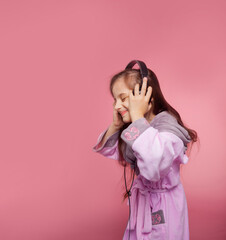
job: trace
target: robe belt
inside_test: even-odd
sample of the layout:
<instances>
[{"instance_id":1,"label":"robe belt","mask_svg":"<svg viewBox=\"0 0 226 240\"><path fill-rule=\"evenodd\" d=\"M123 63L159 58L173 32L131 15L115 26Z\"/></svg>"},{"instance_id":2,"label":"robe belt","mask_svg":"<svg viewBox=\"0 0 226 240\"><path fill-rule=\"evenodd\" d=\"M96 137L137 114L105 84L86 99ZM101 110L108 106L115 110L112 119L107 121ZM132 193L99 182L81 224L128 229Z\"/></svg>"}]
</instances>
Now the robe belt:
<instances>
[{"instance_id":1,"label":"robe belt","mask_svg":"<svg viewBox=\"0 0 226 240\"><path fill-rule=\"evenodd\" d=\"M150 197L150 193L153 192L165 192L169 190L167 189L155 189L148 187L146 183L145 185L144 183L139 175L134 182L131 191L131 219L130 217L131 224L130 229L133 230L135 229L135 225L137 224L136 229L137 238L142 240L142 233L150 234L152 230L152 217L150 207L153 208L152 202ZM129 224L128 222L127 228L129 231Z\"/></svg>"}]
</instances>

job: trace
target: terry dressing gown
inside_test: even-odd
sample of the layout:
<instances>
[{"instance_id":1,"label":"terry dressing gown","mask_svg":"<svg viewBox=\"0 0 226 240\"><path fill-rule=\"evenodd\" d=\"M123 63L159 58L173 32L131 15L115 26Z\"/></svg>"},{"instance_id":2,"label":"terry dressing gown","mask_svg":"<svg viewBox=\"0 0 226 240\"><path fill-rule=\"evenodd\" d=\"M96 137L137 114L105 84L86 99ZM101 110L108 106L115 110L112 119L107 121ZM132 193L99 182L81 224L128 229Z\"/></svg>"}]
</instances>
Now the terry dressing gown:
<instances>
[{"instance_id":1,"label":"terry dressing gown","mask_svg":"<svg viewBox=\"0 0 226 240\"><path fill-rule=\"evenodd\" d=\"M96 145L93 147L93 151L99 153L108 158L116 160L119 160L118 142L118 138L121 137L125 144L123 155L125 160L130 163L132 169L136 164L136 174L131 191L130 240L189 240L189 227L188 210L186 198L183 186L180 180L180 164L185 164L189 161L185 152L187 149L187 145L191 140L187 130L178 123L176 118L167 111L162 111L154 117L150 123L144 118L140 118L133 122L125 129L121 133L118 131L107 138L104 144L100 146L101 141L108 129L108 128L99 135ZM127 240L129 232L129 220L124 233L123 240Z\"/></svg>"}]
</instances>

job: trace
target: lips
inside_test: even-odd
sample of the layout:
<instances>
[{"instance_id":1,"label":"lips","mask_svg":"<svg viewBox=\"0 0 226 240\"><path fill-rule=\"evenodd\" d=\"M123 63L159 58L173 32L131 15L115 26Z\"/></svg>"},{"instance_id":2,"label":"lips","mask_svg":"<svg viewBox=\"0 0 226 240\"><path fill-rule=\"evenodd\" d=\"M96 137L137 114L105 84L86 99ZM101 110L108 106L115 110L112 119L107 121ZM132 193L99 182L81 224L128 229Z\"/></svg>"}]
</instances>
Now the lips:
<instances>
[{"instance_id":1,"label":"lips","mask_svg":"<svg viewBox=\"0 0 226 240\"><path fill-rule=\"evenodd\" d=\"M127 112L128 111L124 111L120 112L122 116L126 114Z\"/></svg>"}]
</instances>

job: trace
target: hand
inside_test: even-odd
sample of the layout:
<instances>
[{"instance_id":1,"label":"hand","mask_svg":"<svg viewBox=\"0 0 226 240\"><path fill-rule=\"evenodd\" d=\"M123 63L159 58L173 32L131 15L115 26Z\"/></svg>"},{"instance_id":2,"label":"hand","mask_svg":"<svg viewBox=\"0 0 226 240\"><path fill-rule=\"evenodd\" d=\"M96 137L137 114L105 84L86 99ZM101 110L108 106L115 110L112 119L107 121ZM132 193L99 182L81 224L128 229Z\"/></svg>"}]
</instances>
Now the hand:
<instances>
[{"instance_id":1,"label":"hand","mask_svg":"<svg viewBox=\"0 0 226 240\"><path fill-rule=\"evenodd\" d=\"M125 123L123 121L122 117L119 113L114 107L113 109L113 120L112 124L116 129L120 129ZM114 102L113 107L115 104Z\"/></svg>"},{"instance_id":2,"label":"hand","mask_svg":"<svg viewBox=\"0 0 226 240\"><path fill-rule=\"evenodd\" d=\"M133 95L132 90L130 90L129 97L129 112L132 119L132 121L139 118L144 117L144 114L151 109L152 103L148 104L149 100L151 96L152 91L152 87L150 86L148 87L147 94L146 92L147 84L147 79L145 76L143 79L142 89L141 87L141 92L139 95L139 86L138 82L135 86L134 90L135 95ZM146 95L144 94L146 93Z\"/></svg>"}]
</instances>

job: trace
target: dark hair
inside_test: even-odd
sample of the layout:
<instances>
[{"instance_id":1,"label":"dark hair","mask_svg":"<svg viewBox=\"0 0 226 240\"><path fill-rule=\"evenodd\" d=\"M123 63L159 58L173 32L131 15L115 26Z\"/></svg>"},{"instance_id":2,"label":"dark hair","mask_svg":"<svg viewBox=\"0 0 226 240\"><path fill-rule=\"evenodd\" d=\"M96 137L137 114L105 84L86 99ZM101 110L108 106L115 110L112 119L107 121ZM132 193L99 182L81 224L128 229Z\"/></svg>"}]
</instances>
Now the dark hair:
<instances>
[{"instance_id":1,"label":"dark hair","mask_svg":"<svg viewBox=\"0 0 226 240\"><path fill-rule=\"evenodd\" d=\"M149 112L144 115L145 119L149 115L151 110L155 116L156 115L163 111L167 111L175 117L180 125L186 129L190 135L191 141L188 145L188 152L187 156L189 157L190 153L193 143L197 141L198 137L196 131L189 128L185 126L179 114L165 99L160 88L159 82L154 72L148 68L148 76L147 87L150 86L152 87L152 98L149 99L149 104L153 97L154 99L152 104L152 108ZM110 90L112 97L114 97L112 90L114 84L119 78L123 78L128 88L132 90L138 82L140 87L141 83L141 75L139 69L126 69L116 74L111 78L110 85ZM127 163L123 157L122 151L125 146L124 141L119 137L118 146L120 156L118 161L120 165L127 167L131 164ZM132 123L125 123L121 129L120 128L120 133L130 125ZM123 196L123 202L128 196L126 190ZM132 169L130 168L130 180L131 180L133 173Z\"/></svg>"}]
</instances>

